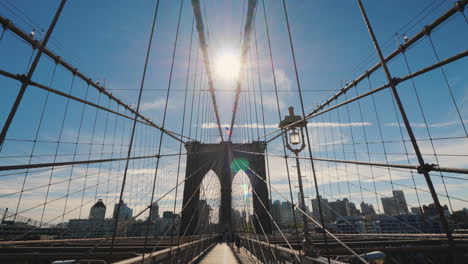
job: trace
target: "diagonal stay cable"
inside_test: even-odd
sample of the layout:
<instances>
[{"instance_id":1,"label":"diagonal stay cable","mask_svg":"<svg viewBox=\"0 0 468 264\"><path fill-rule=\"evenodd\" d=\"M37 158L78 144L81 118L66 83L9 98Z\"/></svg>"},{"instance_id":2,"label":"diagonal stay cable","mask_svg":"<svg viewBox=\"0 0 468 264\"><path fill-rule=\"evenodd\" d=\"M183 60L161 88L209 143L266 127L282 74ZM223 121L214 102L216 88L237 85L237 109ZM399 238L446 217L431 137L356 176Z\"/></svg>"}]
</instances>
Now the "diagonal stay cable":
<instances>
[{"instance_id":1,"label":"diagonal stay cable","mask_svg":"<svg viewBox=\"0 0 468 264\"><path fill-rule=\"evenodd\" d=\"M262 206L265 210L265 211L268 215L268 216L272 221L275 226L287 244L290 249L293 250L294 254L296 258L299 262L301 262L301 258L295 253L296 251L294 250L293 249L289 241L281 229L278 225L278 224L273 217L269 211L270 210L267 210L266 206L261 199L258 199L258 200ZM236 165L240 167L239 160L235 158L234 160L233 160ZM256 192L254 188L252 188L252 190L255 196L259 197ZM254 172L255 176L261 179L261 181L265 181L258 175ZM247 164L243 164L242 167L245 165L249 168L249 170L253 172ZM288 199L285 200L289 201Z\"/></svg>"},{"instance_id":2,"label":"diagonal stay cable","mask_svg":"<svg viewBox=\"0 0 468 264\"><path fill-rule=\"evenodd\" d=\"M208 53L207 44L204 31L204 27L201 13L200 4L199 0L192 0L192 4L194 15L196 20L197 30L199 38L200 47L202 51L206 74L208 81L209 88L218 127L218 131L220 135L221 141L224 141L220 120L217 104L212 74L210 64Z\"/></svg>"},{"instance_id":3,"label":"diagonal stay cable","mask_svg":"<svg viewBox=\"0 0 468 264\"><path fill-rule=\"evenodd\" d=\"M179 252L180 246L182 243L184 238L185 238L189 228L192 224L193 221L198 213L199 209L199 205L195 209L194 213L192 214L189 222L185 228L177 243L176 253L176 257L177 256ZM203 197L205 201L209 201L208 200L203 182L202 180L196 189L192 194L190 197L189 202L185 203L187 204L181 208L181 212L185 209L186 205L187 207L197 191L201 190L200 193ZM195 229L194 234L198 233L198 228L201 222L198 218L194 231ZM208 184L207 189L209 189L213 192L215 188L210 188L213 182L213 177ZM203 212L205 210L206 206L210 206L209 205L208 203L204 203L203 206ZM211 170L217 162L214 162L210 169ZM172 263L172 259L171 257L170 264ZM172 246L172 241L171 243L171 248ZM212 200L213 198L209 199Z\"/></svg>"},{"instance_id":4,"label":"diagonal stay cable","mask_svg":"<svg viewBox=\"0 0 468 264\"><path fill-rule=\"evenodd\" d=\"M304 215L309 219L315 224L321 228L329 235L334 239L352 254L359 259L362 263L366 264L370 264L366 261L359 255L342 241L337 237L331 233L328 229L310 216L298 206L294 206L300 213ZM253 170L252 170L248 164L245 164L250 172L251 172L258 178L262 181L267 182ZM274 187L271 188L276 191L282 198L289 202L290 202L290 200L278 190Z\"/></svg>"},{"instance_id":5,"label":"diagonal stay cable","mask_svg":"<svg viewBox=\"0 0 468 264\"><path fill-rule=\"evenodd\" d=\"M402 77L394 77L392 83L388 82L383 85L366 92L337 104L329 107L325 109L321 108L318 108L312 112L306 115L306 117L284 127L286 128L292 126L296 124L316 117L320 115L363 98L388 88L393 84L397 84L402 83L409 80L413 78L424 74L439 68L443 66L468 56L468 50L464 50L457 54L447 58L441 61L411 73ZM275 139L284 133L281 129L277 129L260 137L265 138L271 135L278 133L278 134L267 140L266 143L268 143Z\"/></svg>"},{"instance_id":6,"label":"diagonal stay cable","mask_svg":"<svg viewBox=\"0 0 468 264\"><path fill-rule=\"evenodd\" d=\"M261 230L267 241L268 241L268 237L266 235L262 224L258 217L257 213L253 209L253 214ZM255 226L253 222L254 221L249 221L250 226L251 225L254 232L255 237L257 241L260 241L260 239L258 235L259 234L258 230ZM250 203L250 199L243 199L244 203L244 208L247 207L250 215L250 208L252 208ZM262 246L260 249L264 263L268 263L265 256L265 253ZM248 189L253 189L252 185L250 182L250 188ZM269 245L269 249L272 250L271 247L271 245ZM254 255L256 255L257 259L258 257L258 253ZM258 200L260 197L256 196ZM274 255L276 261L276 257L273 253L273 257ZM243 179L244 181L244 176Z\"/></svg>"},{"instance_id":7,"label":"diagonal stay cable","mask_svg":"<svg viewBox=\"0 0 468 264\"><path fill-rule=\"evenodd\" d=\"M153 201L153 203L157 203L163 199L181 185L185 183L185 182L193 177L208 164L206 162L205 164L201 166L194 172L183 180L178 183L158 198L157 200ZM151 208L148 206L141 211L137 214L125 222L118 226L117 232L122 230L131 223L148 210ZM97 248L112 237L114 233L111 233L111 234L105 237L98 243L87 252L87 254L90 254Z\"/></svg>"},{"instance_id":8,"label":"diagonal stay cable","mask_svg":"<svg viewBox=\"0 0 468 264\"><path fill-rule=\"evenodd\" d=\"M383 58L384 62L389 62L411 46L418 42L421 39L426 36L426 33L432 31L461 10L468 4L468 0L463 0L457 2L443 14L437 18L431 23L423 28L420 32L416 34L411 38L400 46L385 58ZM334 95L318 106L311 112L306 115L306 120L332 109L335 107L331 107L326 110L321 110L323 109L339 97L343 95L350 89L365 79L382 66L380 62L367 70L361 75L353 81L348 83ZM465 50L458 54L438 63L436 63L428 67L411 74L404 77L394 79L397 84L432 70L440 67L453 61L467 56L468 51ZM386 88L391 87L388 83L376 89L370 94L366 93L366 96ZM284 133L278 129L261 137L265 137L278 132ZM302 122L303 120L297 121Z\"/></svg>"},{"instance_id":9,"label":"diagonal stay cable","mask_svg":"<svg viewBox=\"0 0 468 264\"><path fill-rule=\"evenodd\" d=\"M169 226L165 232L161 237L156 245L154 246L149 254L144 253L141 256L142 260L142 264L145 258L145 255L151 256L156 250L159 246L164 238L168 235L169 231L173 230L173 228L177 226L176 225L175 221L172 221L171 225L169 225ZM197 207L194 214L191 217L189 224L185 230L183 237L185 234L192 221L193 220L195 215L198 210L198 207ZM189 202L195 197L195 191L189 198ZM174 188L169 191L172 192L173 190L177 190L180 184L177 184ZM198 190L202 187L202 182L200 182L200 183L196 189L197 190ZM188 203L180 209L182 212L185 208L190 203ZM196 172L195 172L188 178L181 182L184 182L190 178L191 178L191 176L196 174ZM210 166L210 170L215 166L216 162ZM171 241L171 248L170 255L172 254L172 250L173 246ZM177 247L177 251L179 249L180 245L180 239ZM159 198L156 202L158 202L163 199ZM143 253L144 252L147 250L143 249ZM200 169L203 167L201 165ZM197 225L198 227L198 222ZM171 238L172 240L172 235Z\"/></svg>"}]
</instances>

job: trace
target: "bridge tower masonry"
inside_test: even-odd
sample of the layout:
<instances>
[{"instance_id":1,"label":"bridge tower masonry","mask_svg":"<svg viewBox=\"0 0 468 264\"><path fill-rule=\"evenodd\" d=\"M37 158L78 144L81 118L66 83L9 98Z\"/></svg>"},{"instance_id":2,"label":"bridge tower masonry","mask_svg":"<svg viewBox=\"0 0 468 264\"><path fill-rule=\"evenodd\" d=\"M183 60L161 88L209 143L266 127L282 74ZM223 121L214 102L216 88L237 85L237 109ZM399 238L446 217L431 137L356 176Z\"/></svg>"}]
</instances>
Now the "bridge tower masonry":
<instances>
[{"instance_id":1,"label":"bridge tower masonry","mask_svg":"<svg viewBox=\"0 0 468 264\"><path fill-rule=\"evenodd\" d=\"M270 210L268 190L266 182L266 174L265 157L262 155L247 153L264 153L266 144L262 141L257 141L247 144L238 144L230 142L223 142L216 144L205 144L195 141L191 141L185 145L187 152L186 171L185 178L186 180L183 195L183 206L180 233L187 235L191 235L196 233L196 225L198 222L198 215L197 206L200 196L200 186L203 179L210 170L213 170L218 177L221 188L221 204L219 218L219 231L232 231L232 219L231 215L232 201L232 183L237 171L242 170L247 174L253 189L252 196L254 213L258 216L259 221L254 217L254 226L257 233L262 233L262 228L265 233L271 233L271 222L268 214Z\"/></svg>"}]
</instances>

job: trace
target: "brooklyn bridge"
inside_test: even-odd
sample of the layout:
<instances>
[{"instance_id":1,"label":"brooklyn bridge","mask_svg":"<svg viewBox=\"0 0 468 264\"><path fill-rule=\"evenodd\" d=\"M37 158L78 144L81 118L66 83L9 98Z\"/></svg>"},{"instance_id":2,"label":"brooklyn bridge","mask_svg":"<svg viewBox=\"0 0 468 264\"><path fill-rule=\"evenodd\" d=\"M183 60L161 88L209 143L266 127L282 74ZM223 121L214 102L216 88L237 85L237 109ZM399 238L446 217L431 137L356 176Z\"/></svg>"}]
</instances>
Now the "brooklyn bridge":
<instances>
[{"instance_id":1,"label":"brooklyn bridge","mask_svg":"<svg viewBox=\"0 0 468 264\"><path fill-rule=\"evenodd\" d=\"M143 1L50 1L0 0L0 263L36 264L227 263L312 263L423 264L468 263L468 50L468 0L368 1L205 0Z\"/></svg>"}]
</instances>

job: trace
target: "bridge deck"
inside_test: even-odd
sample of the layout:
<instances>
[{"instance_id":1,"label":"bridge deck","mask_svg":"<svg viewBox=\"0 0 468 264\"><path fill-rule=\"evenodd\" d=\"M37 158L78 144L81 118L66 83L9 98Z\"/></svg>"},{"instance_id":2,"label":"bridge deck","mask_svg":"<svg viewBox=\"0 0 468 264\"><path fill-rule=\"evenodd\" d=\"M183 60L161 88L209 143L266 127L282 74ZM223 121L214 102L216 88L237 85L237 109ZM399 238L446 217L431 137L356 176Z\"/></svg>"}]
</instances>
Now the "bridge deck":
<instances>
[{"instance_id":1,"label":"bridge deck","mask_svg":"<svg viewBox=\"0 0 468 264\"><path fill-rule=\"evenodd\" d=\"M253 263L257 261L252 260L248 253L245 249L241 249L240 253L235 252L236 248L231 249L228 245L223 243L224 244L219 244L213 247L198 263L203 264L226 264L249 263Z\"/></svg>"}]
</instances>

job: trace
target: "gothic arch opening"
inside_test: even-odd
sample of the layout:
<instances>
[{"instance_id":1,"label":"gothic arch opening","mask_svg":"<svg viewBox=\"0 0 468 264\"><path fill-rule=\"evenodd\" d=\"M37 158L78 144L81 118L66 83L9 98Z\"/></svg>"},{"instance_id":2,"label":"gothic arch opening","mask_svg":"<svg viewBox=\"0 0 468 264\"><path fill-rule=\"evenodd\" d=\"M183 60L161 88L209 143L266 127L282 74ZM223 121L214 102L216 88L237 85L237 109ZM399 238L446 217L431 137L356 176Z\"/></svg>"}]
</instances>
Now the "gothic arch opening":
<instances>
[{"instance_id":1,"label":"gothic arch opening","mask_svg":"<svg viewBox=\"0 0 468 264\"><path fill-rule=\"evenodd\" d=\"M203 177L202 183L200 187L199 212L199 223L201 218L203 223L212 224L219 224L219 215L221 196L221 188L220 181L216 173L211 169Z\"/></svg>"},{"instance_id":2,"label":"gothic arch opening","mask_svg":"<svg viewBox=\"0 0 468 264\"><path fill-rule=\"evenodd\" d=\"M239 170L233 177L232 186L232 211L231 215L232 219L232 223L234 231L250 231L253 227L252 216L255 217L254 214L252 194L252 188L249 177L243 170Z\"/></svg>"},{"instance_id":3,"label":"gothic arch opening","mask_svg":"<svg viewBox=\"0 0 468 264\"><path fill-rule=\"evenodd\" d=\"M232 206L233 190L237 189L237 186L233 186L237 181L233 182L234 178L238 178L246 183L249 182L251 187L250 193L254 190L255 195L251 195L253 210L261 221L266 233L271 233L271 227L268 214L269 210L268 191L266 183L266 177L265 160L263 155L253 155L248 152L262 153L265 149L265 142L256 142L248 144L237 144L233 145L232 142L224 142L217 144L202 144L198 142L190 142L186 144L187 153L186 180L184 187L182 218L182 226L186 226L187 230L187 234L195 234L195 226L198 220L193 223L189 220L192 218L198 219L198 213L196 209L201 198L201 194L199 186L205 178L216 174L220 185L219 217L218 232L231 232L233 227L232 218ZM253 224L258 232L263 232L259 226L260 222L253 220ZM235 175L242 171L243 176ZM211 170L215 173L207 173Z\"/></svg>"}]
</instances>

